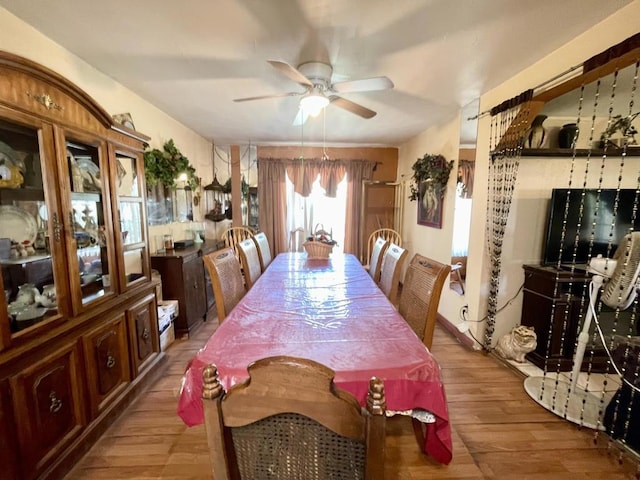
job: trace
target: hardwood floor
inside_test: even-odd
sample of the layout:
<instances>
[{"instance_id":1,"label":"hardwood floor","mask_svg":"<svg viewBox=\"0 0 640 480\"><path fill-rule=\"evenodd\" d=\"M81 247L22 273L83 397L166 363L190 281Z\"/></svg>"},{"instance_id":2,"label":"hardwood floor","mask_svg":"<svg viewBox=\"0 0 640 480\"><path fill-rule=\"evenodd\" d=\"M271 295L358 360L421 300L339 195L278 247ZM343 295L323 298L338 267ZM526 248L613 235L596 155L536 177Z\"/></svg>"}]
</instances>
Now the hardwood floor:
<instances>
[{"instance_id":1,"label":"hardwood floor","mask_svg":"<svg viewBox=\"0 0 640 480\"><path fill-rule=\"evenodd\" d=\"M390 418L387 424L386 478L390 480L445 480L462 479L537 480L635 479L636 465L627 458L621 458L616 448L601 434L595 444L592 430L578 428L547 412L529 399L524 390L521 376L489 355L468 350L446 331L437 327L432 351L441 365L448 401L452 431L454 458L450 465L439 465L418 450L410 421L403 417ZM168 350L170 365L167 373L127 410L67 476L66 480L95 479L211 479L204 426L187 428L175 413L180 380L186 364L216 328L215 318L208 321L188 340L178 340Z\"/></svg>"}]
</instances>

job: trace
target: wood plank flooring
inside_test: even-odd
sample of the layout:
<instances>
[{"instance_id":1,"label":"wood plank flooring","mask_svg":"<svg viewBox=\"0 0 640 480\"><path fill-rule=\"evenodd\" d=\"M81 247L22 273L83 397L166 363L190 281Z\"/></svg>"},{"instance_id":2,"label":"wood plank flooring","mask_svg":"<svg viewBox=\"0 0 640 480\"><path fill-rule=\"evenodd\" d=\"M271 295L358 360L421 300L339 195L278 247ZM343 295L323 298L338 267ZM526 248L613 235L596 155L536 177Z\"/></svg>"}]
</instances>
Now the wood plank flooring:
<instances>
[{"instance_id":1,"label":"wood plank flooring","mask_svg":"<svg viewBox=\"0 0 640 480\"><path fill-rule=\"evenodd\" d=\"M449 333L437 327L433 351L441 366L447 395L452 431L454 457L451 465L440 465L419 452L410 422L406 417L389 418L387 429L386 480L415 480L493 479L500 480L555 480L636 479L636 465L626 456L620 456L619 450L602 434L595 444L592 430L578 428L547 412L528 398L523 388L523 377L491 356L472 351L463 346ZM204 426L187 428L175 413L181 376L187 363L216 328L217 322L215 318L208 320L189 340L178 340L167 351L170 361L168 372L129 408L67 476L65 480L104 479L211 479Z\"/></svg>"}]
</instances>

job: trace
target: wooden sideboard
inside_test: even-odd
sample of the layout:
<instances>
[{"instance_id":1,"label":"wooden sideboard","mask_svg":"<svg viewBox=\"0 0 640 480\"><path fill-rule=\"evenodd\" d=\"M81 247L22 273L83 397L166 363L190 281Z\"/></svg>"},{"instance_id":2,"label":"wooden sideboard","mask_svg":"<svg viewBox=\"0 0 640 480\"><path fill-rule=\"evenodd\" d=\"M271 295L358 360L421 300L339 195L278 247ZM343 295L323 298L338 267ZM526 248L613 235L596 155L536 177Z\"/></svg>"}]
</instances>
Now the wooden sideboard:
<instances>
[{"instance_id":1,"label":"wooden sideboard","mask_svg":"<svg viewBox=\"0 0 640 480\"><path fill-rule=\"evenodd\" d=\"M218 240L208 239L201 244L152 255L151 260L152 268L158 271L162 278L162 293L163 299L172 299L178 301L179 309L178 316L174 322L176 332L176 336L188 335L202 323L207 313L214 306L214 299L210 279L203 262L202 256L221 248Z\"/></svg>"},{"instance_id":2,"label":"wooden sideboard","mask_svg":"<svg viewBox=\"0 0 640 480\"><path fill-rule=\"evenodd\" d=\"M588 302L588 287L591 277L586 271L577 269L573 272L567 269L558 269L552 266L532 265L523 265L525 275L521 323L526 326L533 327L537 335L537 346L535 350L526 355L527 359L543 370L546 366L549 371L571 371L573 364L573 358L577 337L581 328ZM587 353L584 358L582 370L586 371L589 367L592 372L605 372L608 367L608 358L605 351L600 347L594 347L592 359L591 348L587 346ZM615 312L603 305L599 315L606 337ZM618 318L620 331L627 330L621 326L630 320L630 312L620 312Z\"/></svg>"}]
</instances>

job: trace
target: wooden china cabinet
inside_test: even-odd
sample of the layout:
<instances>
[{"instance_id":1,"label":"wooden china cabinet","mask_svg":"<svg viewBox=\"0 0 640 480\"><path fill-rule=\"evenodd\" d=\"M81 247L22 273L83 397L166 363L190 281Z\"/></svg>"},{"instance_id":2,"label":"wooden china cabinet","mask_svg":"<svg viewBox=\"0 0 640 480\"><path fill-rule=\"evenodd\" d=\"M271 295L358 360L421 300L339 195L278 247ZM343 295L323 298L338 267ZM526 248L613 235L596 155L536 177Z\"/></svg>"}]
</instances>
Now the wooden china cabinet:
<instances>
[{"instance_id":1,"label":"wooden china cabinet","mask_svg":"<svg viewBox=\"0 0 640 480\"><path fill-rule=\"evenodd\" d=\"M51 70L13 54L0 52L0 341L0 457L3 479L61 478L144 386L161 372L165 359L159 348L155 283L151 280L142 149L148 138L130 129L113 125L111 117L84 92Z\"/></svg>"}]
</instances>

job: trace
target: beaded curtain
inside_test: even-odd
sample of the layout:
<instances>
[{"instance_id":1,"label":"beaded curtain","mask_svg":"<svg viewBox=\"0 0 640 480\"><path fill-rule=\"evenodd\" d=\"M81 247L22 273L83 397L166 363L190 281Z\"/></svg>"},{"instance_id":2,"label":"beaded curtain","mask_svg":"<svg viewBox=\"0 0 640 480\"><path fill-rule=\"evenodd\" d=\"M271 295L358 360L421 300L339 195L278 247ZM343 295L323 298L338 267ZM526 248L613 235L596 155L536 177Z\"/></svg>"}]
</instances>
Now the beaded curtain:
<instances>
[{"instance_id":1,"label":"beaded curtain","mask_svg":"<svg viewBox=\"0 0 640 480\"><path fill-rule=\"evenodd\" d=\"M502 247L506 228L524 140L529 127L529 107L533 92L529 90L518 96L504 102L491 110L490 149L490 158L488 176L486 238L489 257L491 278L489 288L487 320L484 336L483 345L486 350L490 350L495 327L496 316L498 311L498 297L500 282Z\"/></svg>"}]
</instances>

